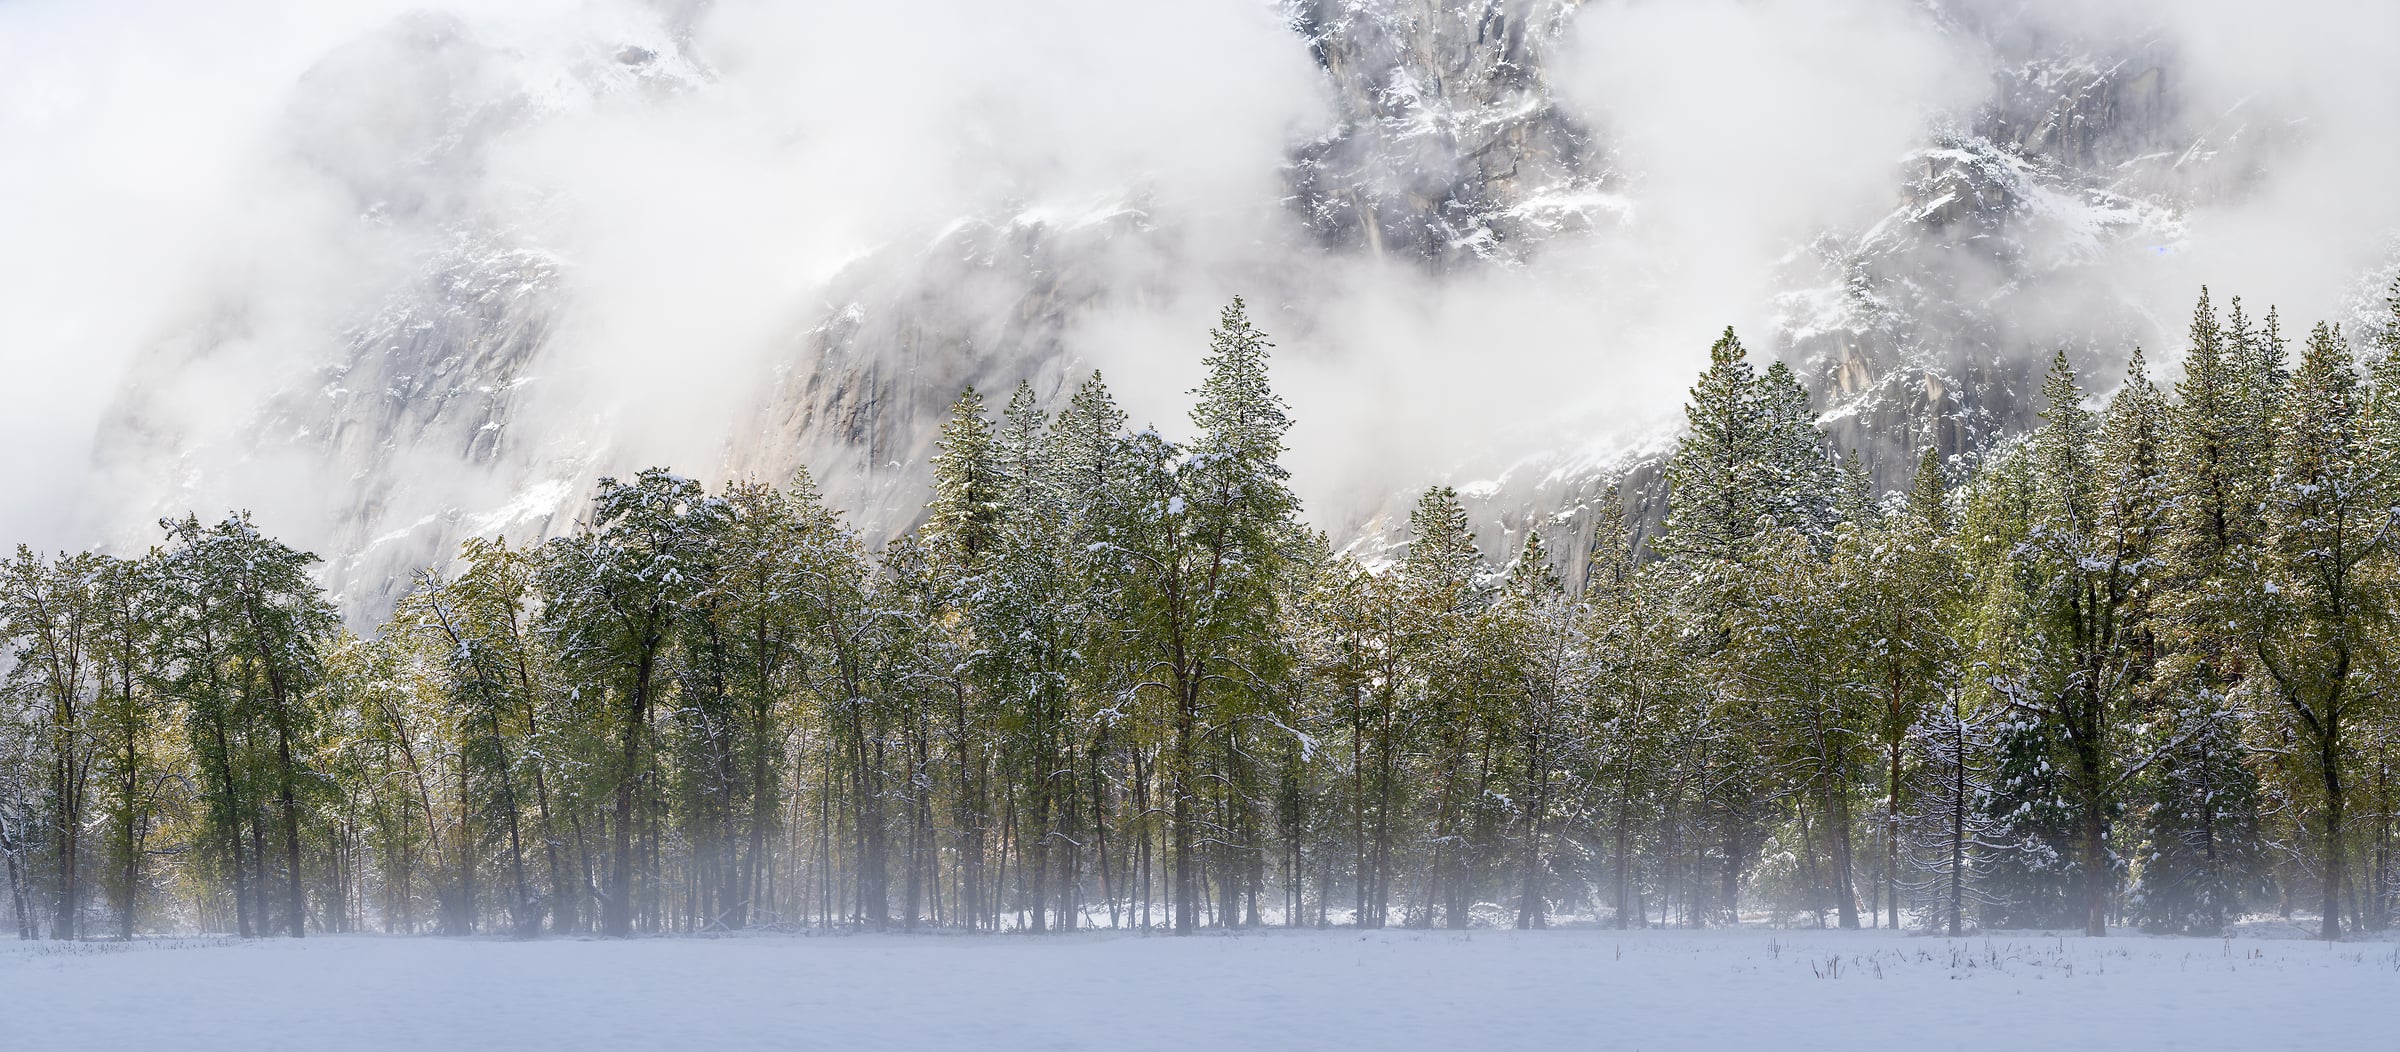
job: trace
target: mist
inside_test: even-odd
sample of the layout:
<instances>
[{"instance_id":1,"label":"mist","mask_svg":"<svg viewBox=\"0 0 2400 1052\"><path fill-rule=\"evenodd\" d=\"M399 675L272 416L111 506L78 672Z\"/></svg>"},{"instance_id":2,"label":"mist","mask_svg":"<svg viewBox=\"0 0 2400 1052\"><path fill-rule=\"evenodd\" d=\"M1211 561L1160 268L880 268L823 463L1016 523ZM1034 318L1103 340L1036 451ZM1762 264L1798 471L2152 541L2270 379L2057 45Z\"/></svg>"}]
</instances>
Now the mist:
<instances>
[{"instance_id":1,"label":"mist","mask_svg":"<svg viewBox=\"0 0 2400 1052\"><path fill-rule=\"evenodd\" d=\"M1669 427L1715 333L1733 324L1761 354L1777 354L1775 299L1822 235L1856 236L1899 208L1907 156L1971 125L2008 58L1960 20L2003 21L2034 37L2131 40L2169 54L2190 153L2166 193L2173 236L2100 246L2075 284L2113 288L2145 323L2127 336L2169 353L2200 283L2281 305L2289 322L2336 316L2400 231L2400 136L2390 55L2400 11L2341 4L2132 3L1922 4L1904 0L1599 2L1559 12L1530 92L1591 138L1594 160L1553 235L1444 265L1329 242L1301 221L1288 176L1296 151L1351 118L1286 10L1274 4L1052 1L1002 6L944 0L872 5L618 2L77 4L36 0L0 7L0 223L13 235L0 280L11 403L0 436L19 471L0 513L3 535L44 547L145 543L156 514L247 507L298 545L353 555L390 537L559 528L577 492L559 481L665 462L702 478L728 469L776 369L809 370L803 337L845 306L837 288L941 250L962 221L1074 231L1132 212L1146 234L1095 257L1110 293L1070 320L1046 383L1103 368L1135 419L1177 434L1216 307L1242 293L1280 345L1278 381L1294 408L1295 480L1320 524L1343 523L1431 479L1465 480L1543 451L1599 463ZM500 382L463 382L455 394L506 408L508 454L463 461L446 440L482 426L438 417L347 440L346 421L381 402L328 380L384 332L437 323L452 306L413 307L450 274L480 275L491 313L530 333ZM1553 4L1498 5L1535 23Z\"/></svg>"}]
</instances>

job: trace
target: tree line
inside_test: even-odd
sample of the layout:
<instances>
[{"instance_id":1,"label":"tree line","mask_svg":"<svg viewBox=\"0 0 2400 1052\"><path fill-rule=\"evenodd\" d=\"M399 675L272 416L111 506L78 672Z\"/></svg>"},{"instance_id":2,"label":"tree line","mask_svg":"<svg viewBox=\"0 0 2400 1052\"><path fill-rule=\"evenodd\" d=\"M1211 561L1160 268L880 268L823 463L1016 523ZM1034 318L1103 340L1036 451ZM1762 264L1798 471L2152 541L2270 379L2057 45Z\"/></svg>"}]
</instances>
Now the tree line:
<instances>
[{"instance_id":1,"label":"tree line","mask_svg":"<svg viewBox=\"0 0 2400 1052\"><path fill-rule=\"evenodd\" d=\"M943 426L922 524L873 551L808 479L706 486L660 469L603 480L573 531L529 546L471 538L448 570L426 570L372 636L346 630L303 554L262 533L246 515L172 520L139 558L26 550L0 566L0 846L18 935L67 939L152 932L694 932L757 926L1052 931L1086 927L1547 925L1562 915L1622 926L1778 923L2216 932L2243 915L2315 911L2324 937L2386 926L2394 908L2395 523L2400 521L2400 337L2363 349L2321 324L2293 352L2276 317L2217 311L2203 292L2172 393L2153 382L2139 350L2105 401L2058 356L2038 428L1970 458L1925 453L1907 490L1876 494L1856 458L1835 455L1790 368L1756 369L1730 329L1712 350L1665 471L1665 514L1640 516L1612 490L1596 525L1565 516L1509 532L1505 559L1487 559L1455 490L1425 491L1394 555L1342 550L1303 524L1282 460L1290 416L1268 381L1269 343L1236 300L1219 318L1183 441L1131 426L1095 373L1054 413L1024 384L996 413L970 388ZM1590 563L1569 574L1550 554L1567 530L1594 530Z\"/></svg>"}]
</instances>

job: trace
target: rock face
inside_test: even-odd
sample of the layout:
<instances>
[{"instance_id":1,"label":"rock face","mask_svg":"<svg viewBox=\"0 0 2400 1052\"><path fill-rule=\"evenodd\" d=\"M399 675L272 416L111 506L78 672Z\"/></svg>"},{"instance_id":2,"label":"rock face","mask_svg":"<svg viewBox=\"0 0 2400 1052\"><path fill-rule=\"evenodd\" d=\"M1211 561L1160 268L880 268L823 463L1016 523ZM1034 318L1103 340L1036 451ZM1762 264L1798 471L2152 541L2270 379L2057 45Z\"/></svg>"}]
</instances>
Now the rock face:
<instances>
[{"instance_id":1,"label":"rock face","mask_svg":"<svg viewBox=\"0 0 2400 1052\"><path fill-rule=\"evenodd\" d=\"M321 384L315 391L291 391L272 405L270 431L285 430L295 445L310 444L334 464L379 465L351 482L353 514L338 521L333 550L347 555L334 569L368 589L345 597L373 608L396 597L390 590L418 568L442 565L459 536L486 525L492 513L470 517L455 509L457 476L472 473L511 489L529 482L509 471L521 438L510 430L521 392L553 332L558 312L556 261L538 252L469 242L455 246L447 265L431 274L420 295L399 302L351 335L345 356L320 371ZM549 509L539 509L537 525L549 525Z\"/></svg>"},{"instance_id":2,"label":"rock face","mask_svg":"<svg viewBox=\"0 0 2400 1052\"><path fill-rule=\"evenodd\" d=\"M1083 364L1068 361L1067 334L1094 309L1152 302L1174 284L1189 218L1154 214L1130 197L1077 215L1035 214L961 220L921 249L899 245L849 268L828 295L826 312L776 362L769 396L734 451L738 470L776 478L805 465L832 499L852 508L869 530L886 534L912 525L921 508L934 433L963 386L974 385L996 407L1020 379L1049 399L1080 379ZM1514 261L1550 237L1587 228L1617 206L1590 135L1559 109L1542 78L1541 49L1556 40L1575 4L1558 0L1476 0L1465 4L1412 0L1304 0L1285 7L1297 39L1317 60L1336 101L1337 123L1322 136L1294 145L1285 173L1298 228L1282 253L1362 253L1410 259L1436 271ZM1270 266L1247 276L1265 289L1289 288L1292 278Z\"/></svg>"},{"instance_id":3,"label":"rock face","mask_svg":"<svg viewBox=\"0 0 2400 1052\"><path fill-rule=\"evenodd\" d=\"M456 17L411 14L330 52L300 78L275 130L286 159L356 217L346 235L382 285L311 312L335 315L321 330L284 338L308 353L266 362L244 358L276 306L242 283L216 289L188 330L147 349L103 426L102 467L140 481L137 512L212 514L190 496L210 472L240 477L242 491L295 490L314 521L289 513L270 524L318 550L347 614L369 620L389 608L417 569L445 564L462 537L499 531L542 532L571 522L576 479L594 467L593 446L574 437L517 434L525 392L566 353L558 337L568 298L559 259L527 239L503 205L476 191L495 144L594 99L659 97L690 89L704 73L676 51L669 20L637 45L579 39L542 55L486 39ZM222 396L194 405L195 388Z\"/></svg>"},{"instance_id":4,"label":"rock face","mask_svg":"<svg viewBox=\"0 0 2400 1052\"><path fill-rule=\"evenodd\" d=\"M2108 265L2127 253L2159 251L2181 239L2180 207L2210 195L2236 192L2249 173L2218 159L2210 137L2230 130L2197 127L2173 89L2173 56L2152 41L2126 43L2047 33L1966 2L1936 8L1949 32L1970 37L1995 57L1997 72L1986 102L1911 155L1894 171L1895 205L1863 231L1828 230L1788 265L1773 332L1751 343L1791 362L1810 389L1833 447L1859 454L1880 488L1908 484L1921 450L1930 445L1952 458L1969 458L2037 421L2039 380L2053 350L2064 349L2102 387L2112 383L2129 341L2142 328L2129 294L2107 282ZM1478 518L1486 552L1504 558L1531 528L1553 533L1569 574L1579 572L1594 524L1612 513L1602 500L1613 481L1645 532L1667 512L1660 470L1672 444L1662 437L1596 452L1536 454L1461 489ZM1384 515L1362 526L1368 548L1380 544L1405 505L1397 499Z\"/></svg>"},{"instance_id":5,"label":"rock face","mask_svg":"<svg viewBox=\"0 0 2400 1052\"><path fill-rule=\"evenodd\" d=\"M765 478L785 478L806 467L832 502L851 509L859 526L882 537L913 526L922 507L936 433L964 387L975 387L996 412L1021 380L1049 399L1081 377L1067 375L1066 332L1078 317L1111 298L1140 297L1144 251L1160 234L1139 209L1107 208L1079 217L1020 216L997 222L963 221L920 250L894 249L848 268L831 291L827 316L794 339L790 353L777 356L765 400L734 447L735 470Z\"/></svg>"},{"instance_id":6,"label":"rock face","mask_svg":"<svg viewBox=\"0 0 2400 1052\"><path fill-rule=\"evenodd\" d=\"M1423 259L1436 265L1513 258L1524 246L1550 236L1588 228L1593 214L1616 206L1605 190L1605 165L1589 131L1567 115L1549 93L1543 57L1578 4L1575 0L1302 0L1290 6L1292 23L1324 71L1338 104L1339 122L1329 133L1296 149L1290 171L1294 204L1310 231L1327 246Z\"/></svg>"},{"instance_id":7,"label":"rock face","mask_svg":"<svg viewBox=\"0 0 2400 1052\"><path fill-rule=\"evenodd\" d=\"M1943 136L1907 160L1897 207L1862 234L1825 237L1815 253L1826 279L1781 299L1780 349L1810 380L1837 448L1860 451L1881 485L1901 484L1917 451L1931 445L1948 457L1970 455L2031 424L2039 408L2033 397L2052 350L2064 349L2105 383L2140 321L2104 279L2107 265L2122 252L2156 250L2181 238L2177 209L2194 191L2207 144L2184 124L2169 78L2169 58L2152 45L2107 52L2073 40L2036 51L2004 25L1986 38L2002 62L1991 97L1967 128Z\"/></svg>"},{"instance_id":8,"label":"rock face","mask_svg":"<svg viewBox=\"0 0 2400 1052\"><path fill-rule=\"evenodd\" d=\"M472 193L493 144L574 107L706 91L712 75L686 40L705 3L661 4L655 21L593 27L588 38L519 46L489 44L456 20L409 18L327 56L298 89L283 132L290 151L344 193L362 228L413 262L330 328L318 357L276 374L223 459L299 462L334 510L314 531L354 616L387 607L413 568L440 562L462 535L504 529L536 534L566 527L594 471L608 469L606 433L519 434L525 400L572 350L561 336L574 312L573 265L537 244L502 206ZM1859 452L1885 485L1902 485L1922 446L1969 457L2031 422L2039 373L2053 347L2107 372L2135 323L2126 296L2100 279L2113 259L2175 243L2183 204L2240 190L2253 173L2216 150L2233 132L2193 118L2179 99L2174 54L2147 40L2088 39L2027 24L2016 6L1936 0L1940 24L1991 53L1999 72L1987 96L1892 171L1893 209L1863 230L1829 230L1791 261L1774 333L1744 335L1795 365L1819 401L1834 445ZM1258 247L1246 287L1294 290L1276 259L1405 259L1434 280L1517 267L1560 238L1606 238L1625 207L1605 143L1553 97L1548 76L1577 0L1286 0L1291 45L1316 59L1333 123L1290 144L1282 169L1281 240ZM936 427L963 385L998 403L1020 379L1052 398L1081 374L1071 357L1075 327L1095 311L1156 301L1177 284L1181 244L1203 220L1152 209L1134 189L1085 211L973 215L861 258L801 304L725 454L730 470L780 478L803 466L873 534L890 535L914 523ZM1651 521L1663 510L1656 470L1672 436L1656 433L1511 453L1463 488L1481 521L1488 553L1505 558L1528 528L1553 532L1567 567L1578 567L1611 482ZM103 456L143 471L203 472L205 439L167 422L177 383L238 347L250 306L235 289L135 372ZM1343 525L1366 552L1388 545L1410 498L1396 493L1386 513ZM1474 477L1475 465L1424 464L1424 477ZM154 495L160 511L180 508L181 488Z\"/></svg>"}]
</instances>

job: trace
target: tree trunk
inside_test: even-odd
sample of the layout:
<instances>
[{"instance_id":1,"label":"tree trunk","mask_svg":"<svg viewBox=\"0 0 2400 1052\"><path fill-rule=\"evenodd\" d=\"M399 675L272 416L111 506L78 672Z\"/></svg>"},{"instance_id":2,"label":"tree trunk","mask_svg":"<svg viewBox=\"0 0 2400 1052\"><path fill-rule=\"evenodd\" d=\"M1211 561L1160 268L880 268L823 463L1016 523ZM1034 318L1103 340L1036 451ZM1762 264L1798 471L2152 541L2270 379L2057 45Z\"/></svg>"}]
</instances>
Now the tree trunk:
<instances>
[{"instance_id":1,"label":"tree trunk","mask_svg":"<svg viewBox=\"0 0 2400 1052\"><path fill-rule=\"evenodd\" d=\"M620 740L620 768L615 788L609 883L602 905L603 931L607 936L623 938L632 935L633 912L632 887L634 805L642 735L647 719L648 695L653 656L646 646L638 657L628 695L625 727Z\"/></svg>"},{"instance_id":2,"label":"tree trunk","mask_svg":"<svg viewBox=\"0 0 2400 1052\"><path fill-rule=\"evenodd\" d=\"M2382 930L2390 925L2390 894L2392 887L2392 862L2391 843L2392 805L2388 759L2379 759L2375 774L2376 797L2374 849L2369 878L2367 924L2374 930Z\"/></svg>"},{"instance_id":3,"label":"tree trunk","mask_svg":"<svg viewBox=\"0 0 2400 1052\"><path fill-rule=\"evenodd\" d=\"M1379 707L1377 811L1375 826L1373 859L1374 885L1370 899L1371 923L1364 926L1378 928L1386 927L1389 918L1392 838L1391 825L1396 758L1392 721L1392 698L1386 696Z\"/></svg>"},{"instance_id":4,"label":"tree trunk","mask_svg":"<svg viewBox=\"0 0 2400 1052\"><path fill-rule=\"evenodd\" d=\"M1890 743L1887 782L1885 853L1883 888L1887 928L1896 929L1900 926L1900 912L1898 899L1897 874L1900 864L1900 820L1896 810L1902 773L1903 743L1896 739Z\"/></svg>"},{"instance_id":5,"label":"tree trunk","mask_svg":"<svg viewBox=\"0 0 2400 1052\"><path fill-rule=\"evenodd\" d=\"M1632 793L1630 774L1620 791L1617 803L1612 850L1614 869L1614 926L1619 930L1626 930L1629 922L1628 912L1630 881L1630 854L1631 846L1630 829Z\"/></svg>"},{"instance_id":6,"label":"tree trunk","mask_svg":"<svg viewBox=\"0 0 2400 1052\"><path fill-rule=\"evenodd\" d=\"M1845 786L1828 784L1826 792L1828 807L1828 820L1832 826L1829 847L1833 869L1833 882L1840 927L1847 930L1857 930L1861 924L1853 867L1853 839L1849 794Z\"/></svg>"},{"instance_id":7,"label":"tree trunk","mask_svg":"<svg viewBox=\"0 0 2400 1052\"><path fill-rule=\"evenodd\" d=\"M567 882L558 850L558 834L554 823L543 763L537 759L531 765L537 796L537 812L549 881L549 909L551 929L555 932L578 930L581 910L576 897L568 895ZM527 741L539 748L540 738L537 695L524 656L524 645L513 615L508 619L509 640L526 721ZM582 837L578 818L575 833L580 848ZM584 881L588 888L588 871Z\"/></svg>"},{"instance_id":8,"label":"tree trunk","mask_svg":"<svg viewBox=\"0 0 2400 1052\"><path fill-rule=\"evenodd\" d=\"M123 816L119 847L123 861L119 932L120 939L131 940L135 930L141 854L140 757L139 747L140 713L133 677L132 643L128 641L124 660L120 661L120 696L124 707L122 723L124 772L120 791Z\"/></svg>"},{"instance_id":9,"label":"tree trunk","mask_svg":"<svg viewBox=\"0 0 2400 1052\"><path fill-rule=\"evenodd\" d=\"M1954 742L1953 781L1950 803L1951 815L1947 934L1954 939L1962 934L1963 908L1963 885L1965 853L1966 783L1965 723L1961 721L1956 723Z\"/></svg>"},{"instance_id":10,"label":"tree trunk","mask_svg":"<svg viewBox=\"0 0 2400 1052\"><path fill-rule=\"evenodd\" d=\"M1074 835L1080 828L1077 786L1073 768L1074 750L1070 742L1057 751L1058 773L1046 777L1064 779L1064 789L1056 793L1058 830L1055 839L1058 859L1054 879L1058 897L1055 928L1060 931L1075 930L1080 904L1080 851Z\"/></svg>"},{"instance_id":11,"label":"tree trunk","mask_svg":"<svg viewBox=\"0 0 2400 1052\"><path fill-rule=\"evenodd\" d=\"M537 760L532 766L537 794L537 819L540 826L549 881L551 930L555 932L575 930L578 911L575 897L569 894L568 883L558 850L557 835L550 806L545 773ZM529 737L533 734L529 720Z\"/></svg>"},{"instance_id":12,"label":"tree trunk","mask_svg":"<svg viewBox=\"0 0 2400 1052\"><path fill-rule=\"evenodd\" d=\"M1538 736L1528 745L1527 827L1519 910L1516 925L1519 929L1546 927L1546 914L1543 896L1541 847L1546 815L1548 778Z\"/></svg>"},{"instance_id":13,"label":"tree trunk","mask_svg":"<svg viewBox=\"0 0 2400 1052\"><path fill-rule=\"evenodd\" d=\"M954 749L957 754L956 821L961 860L960 865L961 898L957 908L968 930L976 929L985 916L983 808L979 764L971 757L972 743L967 706L967 687L963 680L953 679L952 684L954 707Z\"/></svg>"},{"instance_id":14,"label":"tree trunk","mask_svg":"<svg viewBox=\"0 0 2400 1052\"><path fill-rule=\"evenodd\" d=\"M304 937L305 909L300 859L299 816L295 799L295 770L291 749L291 730L288 709L290 698L284 669L272 654L261 653L259 657L267 677L272 706L271 715L276 737L276 753L279 780L278 795L284 821L286 865L286 915L287 933L294 938ZM247 611L256 644L264 650L272 636L265 628L258 600L252 600Z\"/></svg>"},{"instance_id":15,"label":"tree trunk","mask_svg":"<svg viewBox=\"0 0 2400 1052\"><path fill-rule=\"evenodd\" d=\"M10 888L10 903L19 939L30 942L38 937L36 912L30 901L26 884L27 875L20 868L18 858L19 849L18 840L10 833L5 821L0 819L0 863L4 861Z\"/></svg>"},{"instance_id":16,"label":"tree trunk","mask_svg":"<svg viewBox=\"0 0 2400 1052\"><path fill-rule=\"evenodd\" d=\"M1021 833L1018 838L1023 852L1030 856L1030 932L1041 935L1048 929L1046 924L1050 845L1050 839L1047 833L1050 821L1051 793L1042 751L1037 749L1033 761L1034 768L1029 803L1031 842Z\"/></svg>"},{"instance_id":17,"label":"tree trunk","mask_svg":"<svg viewBox=\"0 0 2400 1052\"><path fill-rule=\"evenodd\" d=\"M1134 773L1137 884L1140 903L1141 928L1146 935L1153 926L1152 904L1153 900L1153 857L1154 841L1149 782L1156 762L1145 763L1146 752L1137 744L1132 753Z\"/></svg>"},{"instance_id":18,"label":"tree trunk","mask_svg":"<svg viewBox=\"0 0 2400 1052\"><path fill-rule=\"evenodd\" d=\"M1747 852L1743 834L1746 817L1728 806L1720 874L1722 909L1728 925L1739 925L1738 905L1739 885Z\"/></svg>"},{"instance_id":19,"label":"tree trunk","mask_svg":"<svg viewBox=\"0 0 2400 1052\"><path fill-rule=\"evenodd\" d=\"M2105 816L2097 792L2087 790L2081 816L2087 904L2086 935L2096 937L2106 936L2111 875L2106 840Z\"/></svg>"},{"instance_id":20,"label":"tree trunk","mask_svg":"<svg viewBox=\"0 0 2400 1052\"><path fill-rule=\"evenodd\" d=\"M2319 759L2326 802L2323 836L2324 869L2323 878L2323 913L2321 921L2321 937L2329 942L2341 939L2340 906L2340 889L2347 870L2347 862L2342 828L2344 801L2339 765L2338 730L2334 708L2338 698L2324 712L2319 744Z\"/></svg>"},{"instance_id":21,"label":"tree trunk","mask_svg":"<svg viewBox=\"0 0 2400 1052\"><path fill-rule=\"evenodd\" d=\"M1093 747L1091 788L1093 812L1093 827L1096 839L1096 867L1103 897L1107 905L1110 929L1119 927L1117 889L1113 877L1108 846L1108 829L1112 818L1108 805L1107 782L1103 769L1103 760L1108 754L1107 726L1104 722L1097 731Z\"/></svg>"},{"instance_id":22,"label":"tree trunk","mask_svg":"<svg viewBox=\"0 0 2400 1052\"><path fill-rule=\"evenodd\" d=\"M521 843L519 807L513 779L503 746L499 772L504 784L504 805L509 842L513 891L511 918L516 934L522 937L538 933L541 921L540 915L531 908ZM497 741L499 734L495 716L492 731Z\"/></svg>"},{"instance_id":23,"label":"tree trunk","mask_svg":"<svg viewBox=\"0 0 2400 1052\"><path fill-rule=\"evenodd\" d=\"M751 800L746 858L742 863L736 898L730 917L730 926L739 929L747 926L758 901L768 818L775 806L768 762L769 708L763 696L754 703L752 721Z\"/></svg>"},{"instance_id":24,"label":"tree trunk","mask_svg":"<svg viewBox=\"0 0 2400 1052\"><path fill-rule=\"evenodd\" d=\"M476 840L471 822L467 776L467 764L462 750L455 758L458 783L457 830L454 841L457 845L457 885L447 926L452 935L473 935L477 914L477 894L475 886L474 844Z\"/></svg>"},{"instance_id":25,"label":"tree trunk","mask_svg":"<svg viewBox=\"0 0 2400 1052\"><path fill-rule=\"evenodd\" d=\"M2113 872L2108 850L2105 806L2106 786L2101 736L2106 724L2106 712L2099 685L2100 671L2087 665L2077 704L2083 709L2076 716L2072 741L2077 760L2079 782L2082 849L2086 902L2086 936L2105 937Z\"/></svg>"},{"instance_id":26,"label":"tree trunk","mask_svg":"<svg viewBox=\"0 0 2400 1052\"><path fill-rule=\"evenodd\" d=\"M245 939L253 937L245 861L240 826L240 804L230 765L229 743L225 734L220 703L212 707L209 719L220 783L224 787L221 805L224 809L227 847L233 869L233 887L238 936Z\"/></svg>"},{"instance_id":27,"label":"tree trunk","mask_svg":"<svg viewBox=\"0 0 2400 1052\"><path fill-rule=\"evenodd\" d=\"M1351 753L1350 760L1352 780L1351 818L1354 864L1354 927L1367 927L1369 873L1365 831L1366 792L1362 759L1365 731L1362 692L1354 681L1347 686L1352 713Z\"/></svg>"},{"instance_id":28,"label":"tree trunk","mask_svg":"<svg viewBox=\"0 0 2400 1052\"><path fill-rule=\"evenodd\" d=\"M1192 745L1197 709L1197 682L1178 668L1178 703L1175 722L1173 769L1170 776L1170 788L1174 798L1172 823L1174 929L1177 935L1190 935L1196 926L1197 909L1193 862L1192 812L1189 783L1193 758Z\"/></svg>"}]
</instances>

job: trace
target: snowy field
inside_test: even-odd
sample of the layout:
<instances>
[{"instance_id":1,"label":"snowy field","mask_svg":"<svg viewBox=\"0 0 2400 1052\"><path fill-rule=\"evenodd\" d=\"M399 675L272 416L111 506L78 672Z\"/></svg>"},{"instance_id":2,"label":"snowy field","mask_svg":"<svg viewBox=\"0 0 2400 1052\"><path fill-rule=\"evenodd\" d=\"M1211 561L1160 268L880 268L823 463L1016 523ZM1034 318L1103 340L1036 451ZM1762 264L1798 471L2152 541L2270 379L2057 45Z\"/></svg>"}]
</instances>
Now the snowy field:
<instances>
[{"instance_id":1,"label":"snowy field","mask_svg":"<svg viewBox=\"0 0 2400 1052\"><path fill-rule=\"evenodd\" d=\"M2022 933L1950 940L1887 934L1743 929L1730 931L1255 932L1184 939L1090 932L1063 938L867 935L533 941L355 937L54 946L0 940L0 1049L884 1048L1237 1049L1241 1048L1656 1049L2400 1048L2400 943L2326 944L2288 937L2087 939Z\"/></svg>"}]
</instances>

